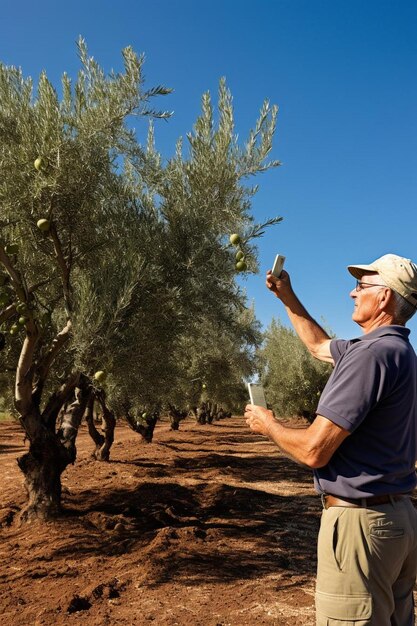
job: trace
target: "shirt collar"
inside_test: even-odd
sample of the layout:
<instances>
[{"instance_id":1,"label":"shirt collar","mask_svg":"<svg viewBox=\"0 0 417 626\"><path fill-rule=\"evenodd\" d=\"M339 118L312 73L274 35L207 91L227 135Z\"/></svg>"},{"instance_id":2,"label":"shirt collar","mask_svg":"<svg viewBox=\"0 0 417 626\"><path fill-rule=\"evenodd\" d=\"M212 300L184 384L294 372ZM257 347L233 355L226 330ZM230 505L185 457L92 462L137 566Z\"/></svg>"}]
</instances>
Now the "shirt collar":
<instances>
[{"instance_id":1,"label":"shirt collar","mask_svg":"<svg viewBox=\"0 0 417 626\"><path fill-rule=\"evenodd\" d=\"M358 339L361 340L371 340L388 335L401 337L403 339L408 341L408 338L410 333L410 329L403 326L397 325L389 325L385 326L382 326L370 332L365 334Z\"/></svg>"}]
</instances>

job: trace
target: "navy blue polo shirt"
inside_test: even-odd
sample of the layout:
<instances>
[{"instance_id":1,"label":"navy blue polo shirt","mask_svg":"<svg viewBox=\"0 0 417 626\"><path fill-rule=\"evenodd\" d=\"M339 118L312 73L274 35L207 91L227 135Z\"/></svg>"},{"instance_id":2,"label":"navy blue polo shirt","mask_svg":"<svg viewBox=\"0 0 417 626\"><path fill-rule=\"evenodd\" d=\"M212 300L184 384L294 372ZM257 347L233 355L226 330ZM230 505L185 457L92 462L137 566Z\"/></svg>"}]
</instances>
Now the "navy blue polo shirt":
<instances>
[{"instance_id":1,"label":"navy blue polo shirt","mask_svg":"<svg viewBox=\"0 0 417 626\"><path fill-rule=\"evenodd\" d=\"M316 412L349 431L350 435L344 440L327 465L314 471L315 486L318 491L341 497L359 498L380 495L411 492L417 484L415 464L417 457L417 361L415 353L408 339L409 329L401 326L394 325L381 327L354 340L332 340L330 346L335 367L321 396Z\"/></svg>"}]
</instances>

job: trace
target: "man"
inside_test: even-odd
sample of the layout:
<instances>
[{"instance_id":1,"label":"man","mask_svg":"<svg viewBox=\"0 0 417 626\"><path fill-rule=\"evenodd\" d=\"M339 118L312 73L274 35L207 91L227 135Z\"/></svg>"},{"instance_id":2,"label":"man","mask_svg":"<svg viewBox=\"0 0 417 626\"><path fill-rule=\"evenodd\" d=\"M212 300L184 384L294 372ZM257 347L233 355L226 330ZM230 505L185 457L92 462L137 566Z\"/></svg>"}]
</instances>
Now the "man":
<instances>
[{"instance_id":1,"label":"man","mask_svg":"<svg viewBox=\"0 0 417 626\"><path fill-rule=\"evenodd\" d=\"M306 429L290 429L276 420L270 410L247 404L245 415L247 423L254 432L270 437L284 452L298 462L313 468L315 487L322 496L323 510L318 541L318 563L316 589L316 626L348 625L361 626L413 626L414 622L413 591L417 569L417 513L408 497L417 484L415 465L417 454L417 359L408 338L409 332L404 325L417 309L417 266L407 259L389 253L368 265L352 265L347 268L358 282L350 294L354 302L353 320L362 327L363 337L349 341L332 339L311 317L293 292L288 273L283 271L279 280L268 271L266 285L283 303L296 332L314 357L334 364L334 369L319 401L314 422Z\"/></svg>"}]
</instances>

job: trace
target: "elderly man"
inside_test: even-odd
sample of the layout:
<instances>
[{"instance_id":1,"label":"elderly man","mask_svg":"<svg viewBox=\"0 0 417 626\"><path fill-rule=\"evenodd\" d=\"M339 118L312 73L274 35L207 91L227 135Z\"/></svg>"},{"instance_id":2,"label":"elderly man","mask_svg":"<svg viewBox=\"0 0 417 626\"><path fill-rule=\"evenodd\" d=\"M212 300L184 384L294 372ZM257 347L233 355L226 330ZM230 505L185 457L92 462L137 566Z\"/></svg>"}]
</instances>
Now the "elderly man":
<instances>
[{"instance_id":1,"label":"elderly man","mask_svg":"<svg viewBox=\"0 0 417 626\"><path fill-rule=\"evenodd\" d=\"M409 498L417 483L415 465L417 457L417 359L408 337L410 332L405 325L417 308L417 266L410 260L388 253L369 265L352 265L347 268L358 281L350 294L354 302L353 320L361 327L364 335L354 340L332 340L311 317L293 292L288 274L284 270L278 280L268 271L266 286L281 300L298 335L314 357L334 364L334 369L319 401L314 422L305 429L288 428L275 419L271 411L251 404L246 407L245 418L251 430L271 438L281 450L298 462L313 468L315 486L322 498L323 510L318 541L318 564L316 590L316 626L348 625L363 626L411 626L415 623L413 597L417 568L417 513Z\"/></svg>"}]
</instances>

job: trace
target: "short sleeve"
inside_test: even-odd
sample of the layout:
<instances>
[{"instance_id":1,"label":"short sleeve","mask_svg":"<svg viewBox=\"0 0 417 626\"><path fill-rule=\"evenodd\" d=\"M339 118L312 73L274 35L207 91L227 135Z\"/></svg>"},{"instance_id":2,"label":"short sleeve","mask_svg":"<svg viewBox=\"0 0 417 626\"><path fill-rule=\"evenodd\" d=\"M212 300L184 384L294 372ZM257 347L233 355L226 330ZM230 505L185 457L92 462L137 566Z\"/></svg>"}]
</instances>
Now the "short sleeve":
<instances>
[{"instance_id":1,"label":"short sleeve","mask_svg":"<svg viewBox=\"0 0 417 626\"><path fill-rule=\"evenodd\" d=\"M337 363L341 356L343 356L348 349L354 344L360 342L360 339L345 340L341 339L333 339L330 344L330 348L331 354L335 364Z\"/></svg>"},{"instance_id":2,"label":"short sleeve","mask_svg":"<svg viewBox=\"0 0 417 626\"><path fill-rule=\"evenodd\" d=\"M335 362L335 368L321 396L317 409L317 414L322 415L351 433L356 429L382 396L386 375L386 371L379 361L375 353L360 341L356 346L349 350L344 351ZM335 356L342 346L336 344Z\"/></svg>"}]
</instances>

